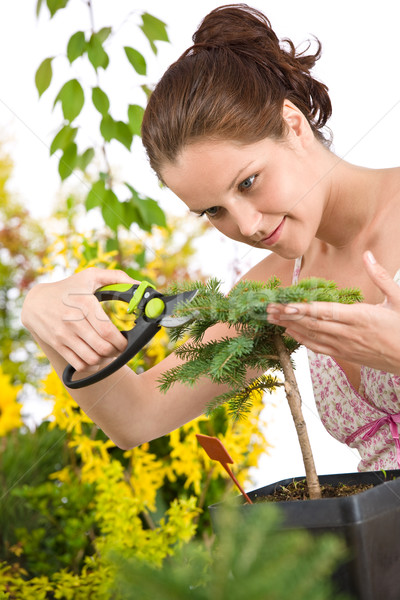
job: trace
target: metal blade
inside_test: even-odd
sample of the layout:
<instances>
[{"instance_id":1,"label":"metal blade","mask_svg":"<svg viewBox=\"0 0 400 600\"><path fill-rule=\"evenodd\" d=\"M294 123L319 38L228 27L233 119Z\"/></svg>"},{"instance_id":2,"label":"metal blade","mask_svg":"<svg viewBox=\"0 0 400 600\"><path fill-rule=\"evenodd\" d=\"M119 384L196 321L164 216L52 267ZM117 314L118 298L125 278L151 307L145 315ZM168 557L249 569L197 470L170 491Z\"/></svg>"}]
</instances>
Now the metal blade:
<instances>
[{"instance_id":1,"label":"metal blade","mask_svg":"<svg viewBox=\"0 0 400 600\"><path fill-rule=\"evenodd\" d=\"M198 313L194 309L188 316L172 316L178 305L191 302L198 292L198 290L194 290L181 293L173 296L163 298L166 308L164 317L160 320L160 325L169 328L183 325L195 319Z\"/></svg>"}]
</instances>

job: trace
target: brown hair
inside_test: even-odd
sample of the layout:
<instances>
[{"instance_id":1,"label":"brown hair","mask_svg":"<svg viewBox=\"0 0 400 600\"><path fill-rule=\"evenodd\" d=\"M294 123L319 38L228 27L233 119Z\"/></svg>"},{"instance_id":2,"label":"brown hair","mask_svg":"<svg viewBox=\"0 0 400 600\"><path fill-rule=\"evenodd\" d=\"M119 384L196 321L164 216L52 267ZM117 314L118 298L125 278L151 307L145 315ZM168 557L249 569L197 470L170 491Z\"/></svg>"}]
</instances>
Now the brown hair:
<instances>
[{"instance_id":1,"label":"brown hair","mask_svg":"<svg viewBox=\"0 0 400 600\"><path fill-rule=\"evenodd\" d=\"M305 54L310 45L302 52L298 53L292 41L286 38L281 45L266 16L245 4L236 4L218 7L206 16L193 36L193 45L166 71L151 95L144 115L142 127L142 139L152 167L161 179L160 171L165 162L173 162L186 144L201 139L227 139L251 143L267 137L281 139L286 131L282 110L284 100L288 99L305 115L316 137L322 142L329 145L321 131L331 114L331 104L327 87L312 77L310 71L321 54L321 43L317 40L317 51L313 54Z\"/></svg>"}]
</instances>

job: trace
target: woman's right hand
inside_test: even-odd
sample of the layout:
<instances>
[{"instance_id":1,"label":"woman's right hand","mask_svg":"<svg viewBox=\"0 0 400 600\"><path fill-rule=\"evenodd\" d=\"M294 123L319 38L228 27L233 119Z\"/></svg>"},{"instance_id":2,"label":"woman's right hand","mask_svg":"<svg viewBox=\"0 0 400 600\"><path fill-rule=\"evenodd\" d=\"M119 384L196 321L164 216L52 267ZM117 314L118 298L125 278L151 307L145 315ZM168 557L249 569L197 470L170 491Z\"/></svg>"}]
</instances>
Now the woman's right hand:
<instances>
[{"instance_id":1,"label":"woman's right hand","mask_svg":"<svg viewBox=\"0 0 400 600\"><path fill-rule=\"evenodd\" d=\"M138 283L122 271L93 268L89 268L56 283L44 283L35 285L26 296L21 316L22 323L39 343L43 342L52 348L78 372L96 370L106 362L118 355L126 348L127 340L109 319L93 293L102 286L117 283Z\"/></svg>"}]
</instances>

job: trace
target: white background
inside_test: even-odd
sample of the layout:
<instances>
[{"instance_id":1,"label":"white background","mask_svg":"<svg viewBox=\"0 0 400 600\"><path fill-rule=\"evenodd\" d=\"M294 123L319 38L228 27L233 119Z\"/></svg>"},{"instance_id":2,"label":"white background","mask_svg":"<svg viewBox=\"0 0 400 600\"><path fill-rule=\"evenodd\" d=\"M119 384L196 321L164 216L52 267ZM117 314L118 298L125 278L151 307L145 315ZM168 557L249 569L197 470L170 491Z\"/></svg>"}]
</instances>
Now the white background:
<instances>
[{"instance_id":1,"label":"white background","mask_svg":"<svg viewBox=\"0 0 400 600\"><path fill-rule=\"evenodd\" d=\"M315 34L322 42L323 54L314 72L317 77L329 86L333 107L333 116L329 124L334 134L333 150L344 159L368 167L397 167L399 156L400 92L398 30L400 19L399 0L388 0L379 4L374 0L341 0L322 2L318 0L270 0L249 2L267 14L278 36L292 38L296 45ZM38 21L35 16L35 0L12 2L1 0L0 8L0 138L5 140L16 166L11 188L36 216L47 216L60 193L65 194L69 186L83 187L79 179L67 183L60 192L56 157L49 158L48 148L61 119L59 109L51 110L56 92L67 79L80 74L68 70L67 61L62 58L70 35L79 29L89 30L88 14L83 0L70 0L70 5L50 22L46 6ZM107 25L118 26L124 44L143 49L149 60L148 83L155 82L167 67L191 42L191 35L204 15L221 3L208 0L200 2L153 0L130 1L126 0L93 0L96 29ZM267 438L275 446L262 459L255 478L260 484L304 473L286 402L279 394L266 399ZM297 374L302 389L304 408L319 473L355 471L359 457L352 450L334 441L323 429L316 414L304 355L302 351L297 363ZM161 200L164 208L174 213L182 210L179 201L160 189L148 166L139 144L135 143L131 155L115 150L120 174L128 173L138 189ZM110 74L102 74L102 85L106 91L113 87L112 96L121 98L121 108L135 102L143 104L123 55L114 54L110 43ZM228 252L243 268L259 260L260 252L241 246L224 245L216 239L212 254L203 249L203 263L211 274L230 280L225 267ZM172 44L159 44L159 57L152 59L146 40L137 38L137 30L123 20L129 12L134 22L139 22L137 15L144 10L166 21ZM39 101L34 84L34 73L43 58L60 55L54 68L60 83ZM114 118L123 118L117 101L110 107ZM87 142L96 134L89 131Z\"/></svg>"}]
</instances>

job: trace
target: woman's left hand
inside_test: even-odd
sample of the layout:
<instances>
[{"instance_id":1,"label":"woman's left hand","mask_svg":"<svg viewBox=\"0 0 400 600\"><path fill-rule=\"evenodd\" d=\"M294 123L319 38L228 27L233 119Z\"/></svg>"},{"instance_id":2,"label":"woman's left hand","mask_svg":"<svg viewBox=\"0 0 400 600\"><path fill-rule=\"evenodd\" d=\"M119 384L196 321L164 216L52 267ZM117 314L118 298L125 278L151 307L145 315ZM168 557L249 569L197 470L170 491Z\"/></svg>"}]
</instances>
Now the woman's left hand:
<instances>
[{"instance_id":1,"label":"woman's left hand","mask_svg":"<svg viewBox=\"0 0 400 600\"><path fill-rule=\"evenodd\" d=\"M374 305L363 303L349 305L337 303L322 302L300 303L284 305L270 304L267 309L269 322L285 327L288 335L315 352L340 357L345 360L400 375L400 288L382 266L377 263L370 252L366 252L363 256L365 267L371 279L386 297L382 304Z\"/></svg>"}]
</instances>

